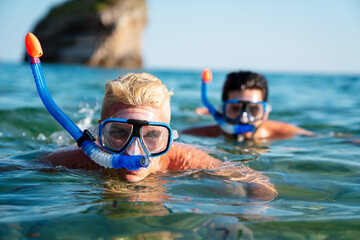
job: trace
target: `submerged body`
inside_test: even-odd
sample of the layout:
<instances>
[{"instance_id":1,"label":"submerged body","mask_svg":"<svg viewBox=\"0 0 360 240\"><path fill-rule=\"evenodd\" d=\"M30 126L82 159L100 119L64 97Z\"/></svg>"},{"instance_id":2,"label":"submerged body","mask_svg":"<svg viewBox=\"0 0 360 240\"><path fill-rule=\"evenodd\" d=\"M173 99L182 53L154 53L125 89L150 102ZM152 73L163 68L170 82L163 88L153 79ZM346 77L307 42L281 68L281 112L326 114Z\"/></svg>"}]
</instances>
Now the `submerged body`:
<instances>
[{"instance_id":1,"label":"submerged body","mask_svg":"<svg viewBox=\"0 0 360 240\"><path fill-rule=\"evenodd\" d=\"M288 123L272 120L265 120L259 127L255 132L250 132L242 134L243 138L249 140L257 140L264 139L271 140L288 139L292 138L297 135L313 136L313 133L304 129ZM236 138L238 137L230 134L224 133L220 127L216 124L217 125L209 125L200 127L190 128L182 131L183 134L187 134L195 136L204 137L214 137L225 136L229 138Z\"/></svg>"}]
</instances>

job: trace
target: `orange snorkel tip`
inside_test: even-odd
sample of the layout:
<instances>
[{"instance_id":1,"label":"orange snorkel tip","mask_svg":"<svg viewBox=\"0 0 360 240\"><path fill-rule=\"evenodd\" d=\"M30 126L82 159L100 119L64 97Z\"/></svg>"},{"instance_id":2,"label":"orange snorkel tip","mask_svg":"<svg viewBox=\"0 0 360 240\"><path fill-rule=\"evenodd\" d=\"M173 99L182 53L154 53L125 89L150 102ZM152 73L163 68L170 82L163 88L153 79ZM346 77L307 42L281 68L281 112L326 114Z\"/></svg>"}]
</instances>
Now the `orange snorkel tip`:
<instances>
[{"instance_id":1,"label":"orange snorkel tip","mask_svg":"<svg viewBox=\"0 0 360 240\"><path fill-rule=\"evenodd\" d=\"M25 42L26 50L29 56L33 57L34 58L39 58L43 55L43 51L41 45L39 41L35 35L31 33L28 33L25 38Z\"/></svg>"},{"instance_id":2,"label":"orange snorkel tip","mask_svg":"<svg viewBox=\"0 0 360 240\"><path fill-rule=\"evenodd\" d=\"M212 73L210 69L204 69L202 72L202 78L203 82L208 83L212 81Z\"/></svg>"}]
</instances>

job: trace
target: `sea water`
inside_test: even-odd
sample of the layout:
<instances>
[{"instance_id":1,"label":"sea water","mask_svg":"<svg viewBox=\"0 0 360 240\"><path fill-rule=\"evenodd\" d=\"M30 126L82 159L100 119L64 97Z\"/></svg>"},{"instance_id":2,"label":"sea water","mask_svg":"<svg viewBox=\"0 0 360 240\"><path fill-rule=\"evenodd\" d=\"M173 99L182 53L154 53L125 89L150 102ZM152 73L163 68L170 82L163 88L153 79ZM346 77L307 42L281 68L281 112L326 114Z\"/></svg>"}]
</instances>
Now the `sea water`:
<instances>
[{"instance_id":1,"label":"sea water","mask_svg":"<svg viewBox=\"0 0 360 240\"><path fill-rule=\"evenodd\" d=\"M268 176L280 194L271 202L261 203L242 198L233 193L236 183L203 170L158 173L138 183L124 183L103 171L93 170L70 169L39 164L36 160L45 152L50 152L62 147L75 144L71 138L45 109L38 95L29 64L0 64L0 239L264 239L360 239L360 139L360 75L327 75L264 73L269 83L269 101L272 106L271 119L292 123L317 133L314 137L298 137L284 140L240 143L224 138L203 138L181 135L178 141L194 145L223 161L235 162L238 166L245 165ZM96 124L99 117L105 82L128 72L128 70L95 68L77 65L42 64L49 89L55 101L66 114L83 129ZM193 110L202 106L200 92L201 70L191 71L145 69L160 79L174 92L171 103L172 111L171 127L180 131L189 127L215 124L211 116L198 116ZM208 88L210 101L219 107L221 96L221 89L227 71L213 71L214 78Z\"/></svg>"}]
</instances>

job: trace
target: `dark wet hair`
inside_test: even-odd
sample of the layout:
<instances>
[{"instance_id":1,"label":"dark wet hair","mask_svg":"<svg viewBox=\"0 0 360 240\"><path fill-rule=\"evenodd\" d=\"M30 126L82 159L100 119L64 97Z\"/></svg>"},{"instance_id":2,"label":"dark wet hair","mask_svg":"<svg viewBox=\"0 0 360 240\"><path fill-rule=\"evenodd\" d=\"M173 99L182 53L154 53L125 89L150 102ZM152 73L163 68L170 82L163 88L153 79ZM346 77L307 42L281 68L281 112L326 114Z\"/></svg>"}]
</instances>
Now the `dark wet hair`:
<instances>
[{"instance_id":1,"label":"dark wet hair","mask_svg":"<svg viewBox=\"0 0 360 240\"><path fill-rule=\"evenodd\" d=\"M224 101L228 100L228 95L229 91L234 91L238 90L243 91L247 89L257 89L261 90L263 99L266 103L268 95L267 79L263 76L263 75L248 71L240 71L238 72L232 72L228 74L223 87L222 101Z\"/></svg>"}]
</instances>

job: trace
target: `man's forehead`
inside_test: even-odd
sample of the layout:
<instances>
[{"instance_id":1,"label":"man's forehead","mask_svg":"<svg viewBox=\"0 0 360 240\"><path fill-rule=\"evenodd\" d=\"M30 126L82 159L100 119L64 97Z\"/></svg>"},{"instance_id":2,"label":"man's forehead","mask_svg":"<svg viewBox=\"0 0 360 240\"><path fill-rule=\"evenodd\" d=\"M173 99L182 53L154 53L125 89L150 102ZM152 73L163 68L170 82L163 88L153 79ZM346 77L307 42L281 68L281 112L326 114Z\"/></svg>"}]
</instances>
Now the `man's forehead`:
<instances>
[{"instance_id":1,"label":"man's forehead","mask_svg":"<svg viewBox=\"0 0 360 240\"><path fill-rule=\"evenodd\" d=\"M119 103L115 103L112 108L111 117L124 118L128 119L129 118L137 119L142 120L153 121L169 123L169 119L165 117L169 114L162 113L165 111L161 112L155 108L150 106L136 106L127 104Z\"/></svg>"},{"instance_id":2,"label":"man's forehead","mask_svg":"<svg viewBox=\"0 0 360 240\"><path fill-rule=\"evenodd\" d=\"M246 101L251 101L256 102L263 101L262 93L261 90L257 89L244 89L246 90L241 90L229 91L228 98L229 99L234 99Z\"/></svg>"}]
</instances>

